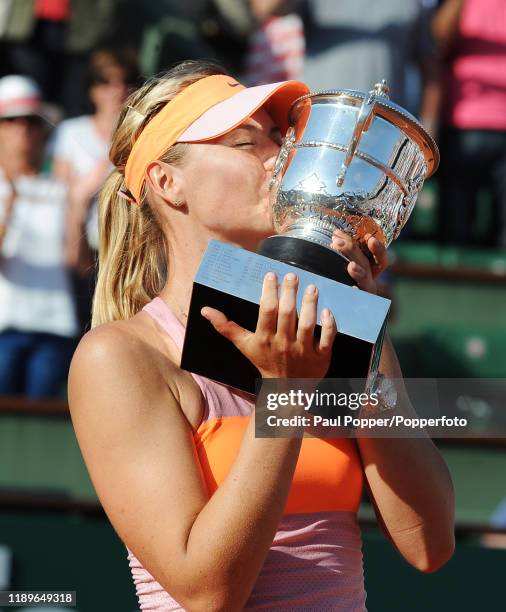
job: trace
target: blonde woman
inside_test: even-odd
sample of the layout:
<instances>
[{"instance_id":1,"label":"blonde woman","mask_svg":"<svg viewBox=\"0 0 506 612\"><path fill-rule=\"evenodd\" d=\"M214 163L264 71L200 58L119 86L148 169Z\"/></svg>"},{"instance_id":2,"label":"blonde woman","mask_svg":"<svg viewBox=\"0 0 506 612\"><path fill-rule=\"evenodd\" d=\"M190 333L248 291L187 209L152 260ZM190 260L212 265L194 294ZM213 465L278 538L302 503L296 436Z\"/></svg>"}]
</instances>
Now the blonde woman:
<instances>
[{"instance_id":1,"label":"blonde woman","mask_svg":"<svg viewBox=\"0 0 506 612\"><path fill-rule=\"evenodd\" d=\"M179 363L193 277L210 237L251 249L273 232L268 201L268 184L291 102L307 89L296 81L246 89L211 63L187 62L141 87L129 98L113 138L110 158L115 167L102 193L100 207L100 263L91 330L81 342L71 366L69 397L75 430L96 491L114 527L127 548L140 606L144 610L366 610L360 535L356 514L365 483L369 488L385 532L407 561L423 572L435 571L451 557L453 549L453 492L448 470L430 439L256 439L254 397L181 370ZM298 278L289 276L279 280L267 274L264 283L256 332L248 332L209 307L201 313L258 367L263 377L325 376L337 327L330 312L321 312L322 336L316 345L313 340L318 292L314 286L304 287L303 306L297 319L295 307ZM336 236L332 245L350 258L349 272L363 290L375 291L374 278L386 265L385 251L373 237L367 243L376 260L372 266L347 237ZM380 369L388 376L401 376L391 345L386 343ZM405 402L399 410L412 411Z\"/></svg>"}]
</instances>

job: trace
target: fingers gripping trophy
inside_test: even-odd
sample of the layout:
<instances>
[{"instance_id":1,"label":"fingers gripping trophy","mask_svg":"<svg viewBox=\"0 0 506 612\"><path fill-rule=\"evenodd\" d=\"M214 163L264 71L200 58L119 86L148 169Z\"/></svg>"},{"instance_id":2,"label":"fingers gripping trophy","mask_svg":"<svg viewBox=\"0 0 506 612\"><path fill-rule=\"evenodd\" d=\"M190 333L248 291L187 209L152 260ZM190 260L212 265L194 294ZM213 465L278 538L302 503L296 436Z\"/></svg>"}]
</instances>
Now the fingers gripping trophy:
<instances>
[{"instance_id":1,"label":"fingers gripping trophy","mask_svg":"<svg viewBox=\"0 0 506 612\"><path fill-rule=\"evenodd\" d=\"M263 241L258 248L258 253L341 282L351 283L346 271L347 260L330 247L333 231L339 228L357 241L368 255L365 237L372 234L387 247L397 238L408 219L425 179L436 171L439 161L437 145L415 117L389 99L387 81L381 81L368 93L344 89L310 93L299 98L292 104L289 114L289 127L277 160L270 185L273 220L277 234Z\"/></svg>"}]
</instances>

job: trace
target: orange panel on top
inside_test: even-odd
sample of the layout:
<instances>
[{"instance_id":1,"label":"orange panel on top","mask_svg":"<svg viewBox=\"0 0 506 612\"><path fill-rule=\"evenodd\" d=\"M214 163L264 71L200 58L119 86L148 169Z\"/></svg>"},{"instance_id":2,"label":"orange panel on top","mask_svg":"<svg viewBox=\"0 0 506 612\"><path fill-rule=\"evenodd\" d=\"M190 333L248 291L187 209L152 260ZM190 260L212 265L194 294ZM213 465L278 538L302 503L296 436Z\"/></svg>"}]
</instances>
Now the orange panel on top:
<instances>
[{"instance_id":1,"label":"orange panel on top","mask_svg":"<svg viewBox=\"0 0 506 612\"><path fill-rule=\"evenodd\" d=\"M346 438L321 439L308 437L303 440L299 457L285 509L284 514L331 511L357 511L362 494L363 484L363 470L354 440ZM226 477L237 454L249 420L248 416L214 418L200 427L195 435L195 442L209 492L213 493Z\"/></svg>"}]
</instances>

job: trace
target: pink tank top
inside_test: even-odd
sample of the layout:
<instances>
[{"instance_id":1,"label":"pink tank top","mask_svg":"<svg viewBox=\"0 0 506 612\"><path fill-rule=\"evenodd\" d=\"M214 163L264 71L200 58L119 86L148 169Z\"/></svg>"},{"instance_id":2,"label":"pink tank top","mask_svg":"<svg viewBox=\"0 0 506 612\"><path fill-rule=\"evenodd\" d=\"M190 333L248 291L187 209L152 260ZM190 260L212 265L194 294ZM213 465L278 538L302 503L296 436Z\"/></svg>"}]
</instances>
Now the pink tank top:
<instances>
[{"instance_id":1,"label":"pink tank top","mask_svg":"<svg viewBox=\"0 0 506 612\"><path fill-rule=\"evenodd\" d=\"M364 612L366 608L360 533L356 515L362 491L362 475L353 441L344 438L334 441L308 440L304 439L286 508L255 586L244 608L248 610L266 610ZM210 495L223 479L222 471L233 461L235 454L233 435L237 437L237 426L247 421L254 407L254 397L197 375L192 375L202 391L205 406L203 420L194 436ZM142 566L132 551L128 551L128 559L141 610L158 611L185 611ZM143 308L172 339L178 348L182 350L185 329L162 299L157 297ZM304 472L304 457L316 451L322 462L336 460L336 480L328 490L318 484L318 474ZM346 495L339 496L339 490Z\"/></svg>"}]
</instances>

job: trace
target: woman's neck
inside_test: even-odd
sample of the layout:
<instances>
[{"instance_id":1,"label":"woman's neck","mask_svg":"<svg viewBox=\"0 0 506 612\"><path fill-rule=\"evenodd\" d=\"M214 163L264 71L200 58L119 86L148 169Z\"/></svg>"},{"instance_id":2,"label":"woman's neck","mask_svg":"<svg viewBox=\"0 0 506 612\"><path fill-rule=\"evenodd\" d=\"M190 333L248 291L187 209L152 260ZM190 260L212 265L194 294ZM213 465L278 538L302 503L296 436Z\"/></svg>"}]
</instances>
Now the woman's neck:
<instances>
[{"instance_id":1,"label":"woman's neck","mask_svg":"<svg viewBox=\"0 0 506 612\"><path fill-rule=\"evenodd\" d=\"M169 272L167 281L160 295L184 326L186 324L190 304L193 281L196 274L207 244L207 240L203 240L202 245L195 249L195 236L190 242L183 239L171 238L168 259L168 266Z\"/></svg>"},{"instance_id":2,"label":"woman's neck","mask_svg":"<svg viewBox=\"0 0 506 612\"><path fill-rule=\"evenodd\" d=\"M176 315L179 320L185 325L187 320L191 298L193 282L207 247L209 240L214 239L220 239L220 237L210 234L204 227L190 226L187 221L179 227L173 227L166 239L170 246L167 258L169 271L167 281L163 289L160 293L160 297L166 302Z\"/></svg>"},{"instance_id":3,"label":"woman's neck","mask_svg":"<svg viewBox=\"0 0 506 612\"><path fill-rule=\"evenodd\" d=\"M28 157L10 157L7 155L2 155L0 158L0 165L5 176L12 180L19 176L34 175L38 174L39 170L39 164L34 160Z\"/></svg>"}]
</instances>

